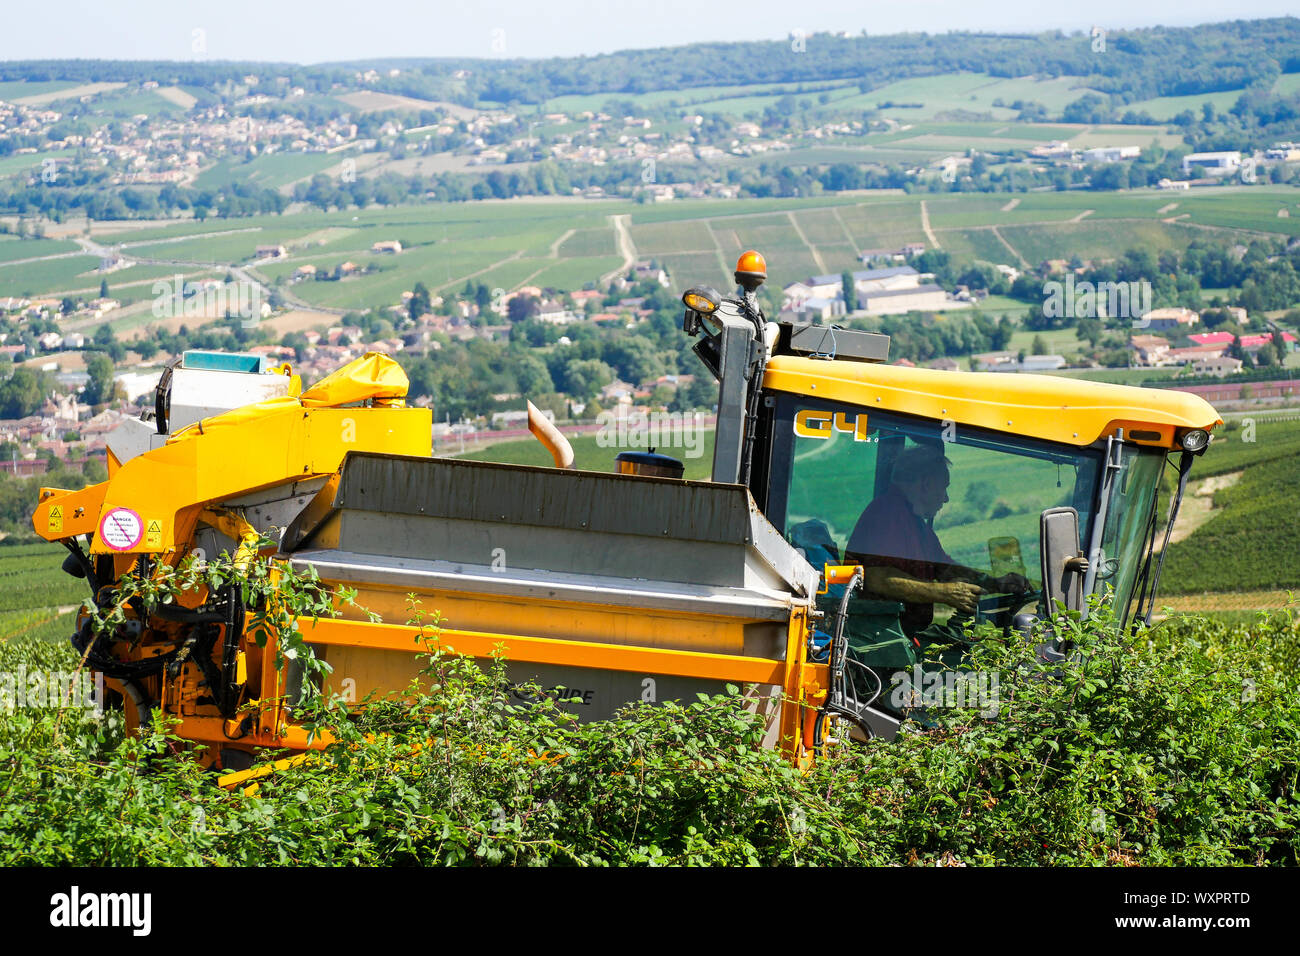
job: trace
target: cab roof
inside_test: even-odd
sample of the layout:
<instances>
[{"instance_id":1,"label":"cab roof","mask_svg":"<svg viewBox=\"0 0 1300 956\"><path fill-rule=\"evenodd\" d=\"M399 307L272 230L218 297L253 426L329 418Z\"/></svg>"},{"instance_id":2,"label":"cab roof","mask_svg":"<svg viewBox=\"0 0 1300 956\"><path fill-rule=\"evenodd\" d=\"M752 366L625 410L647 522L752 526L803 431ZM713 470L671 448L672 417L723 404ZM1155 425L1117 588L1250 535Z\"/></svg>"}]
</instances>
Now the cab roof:
<instances>
[{"instance_id":1,"label":"cab roof","mask_svg":"<svg viewBox=\"0 0 1300 956\"><path fill-rule=\"evenodd\" d=\"M955 423L1085 447L1123 427L1127 440L1175 449L1182 434L1191 429L1208 430L1223 422L1214 408L1198 396L1186 392L1094 382L1065 377L1016 373L961 372L783 355L771 357L765 369L764 386L769 389Z\"/></svg>"}]
</instances>

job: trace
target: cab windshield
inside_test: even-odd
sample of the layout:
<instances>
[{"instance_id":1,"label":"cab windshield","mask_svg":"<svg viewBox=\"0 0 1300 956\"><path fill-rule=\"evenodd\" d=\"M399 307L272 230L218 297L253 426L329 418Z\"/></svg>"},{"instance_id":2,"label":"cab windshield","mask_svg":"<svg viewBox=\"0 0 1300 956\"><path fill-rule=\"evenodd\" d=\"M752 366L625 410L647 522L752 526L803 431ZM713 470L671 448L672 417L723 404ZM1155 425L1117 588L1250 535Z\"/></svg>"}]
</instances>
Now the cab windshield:
<instances>
[{"instance_id":1,"label":"cab windshield","mask_svg":"<svg viewBox=\"0 0 1300 956\"><path fill-rule=\"evenodd\" d=\"M815 568L825 563L861 563L867 570L865 597L901 604L900 623L910 638L955 616L974 615L973 597L985 611L989 595L1016 592L1031 602L1040 588L1040 514L1044 509L1066 505L1078 510L1082 547L1086 547L1104 455L1101 450L1076 448L964 426L787 395L777 397L767 514ZM1150 515L1149 501L1114 510L1115 529L1106 546L1117 560L1112 578L1127 564L1128 525Z\"/></svg>"}]
</instances>

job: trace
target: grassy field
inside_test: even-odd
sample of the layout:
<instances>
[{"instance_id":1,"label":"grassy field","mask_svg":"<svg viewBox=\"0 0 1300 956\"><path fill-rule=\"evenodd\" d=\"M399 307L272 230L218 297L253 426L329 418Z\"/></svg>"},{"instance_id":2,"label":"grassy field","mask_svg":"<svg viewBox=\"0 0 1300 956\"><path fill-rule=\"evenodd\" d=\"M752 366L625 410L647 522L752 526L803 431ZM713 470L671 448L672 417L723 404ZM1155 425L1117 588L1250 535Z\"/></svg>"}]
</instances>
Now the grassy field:
<instances>
[{"instance_id":1,"label":"grassy field","mask_svg":"<svg viewBox=\"0 0 1300 956\"><path fill-rule=\"evenodd\" d=\"M38 239L20 239L5 236L0 238L0 265L20 260L31 259L68 252L75 252L79 248L76 243L70 240Z\"/></svg>"},{"instance_id":2,"label":"grassy field","mask_svg":"<svg viewBox=\"0 0 1300 956\"><path fill-rule=\"evenodd\" d=\"M80 604L89 594L85 581L74 578L62 571L61 564L68 551L56 544L40 542L29 544L0 544L0 642L22 634L35 638L64 639L73 631L72 612L58 610Z\"/></svg>"},{"instance_id":3,"label":"grassy field","mask_svg":"<svg viewBox=\"0 0 1300 956\"><path fill-rule=\"evenodd\" d=\"M301 229L278 229L268 224L267 228L251 230L236 230L228 234L154 242L135 240L125 244L124 248L130 255L169 260L236 264L253 259L259 245L283 245L289 247L304 243L310 233Z\"/></svg>"},{"instance_id":4,"label":"grassy field","mask_svg":"<svg viewBox=\"0 0 1300 956\"><path fill-rule=\"evenodd\" d=\"M1259 422L1253 427L1236 427L1217 438L1192 473L1196 479L1242 471L1240 480L1214 494L1211 517L1184 540L1170 547L1161 589L1172 594L1300 588L1300 542L1293 504L1300 489L1300 474L1294 464L1300 452L1300 422Z\"/></svg>"},{"instance_id":5,"label":"grassy field","mask_svg":"<svg viewBox=\"0 0 1300 956\"><path fill-rule=\"evenodd\" d=\"M1007 349L1014 351L1024 350L1028 355L1032 354L1032 347L1035 340L1041 338L1046 347L1046 354L1058 354L1065 355L1078 352L1082 344L1077 337L1073 328L1041 331L1018 331L1013 334Z\"/></svg>"},{"instance_id":6,"label":"grassy field","mask_svg":"<svg viewBox=\"0 0 1300 956\"><path fill-rule=\"evenodd\" d=\"M1300 491L1300 474L1295 470L1294 459L1280 459L1251 464L1237 483L1214 494L1214 506L1223 511L1171 549L1162 586L1170 593L1208 591L1300 588L1300 543L1293 511L1289 505Z\"/></svg>"},{"instance_id":7,"label":"grassy field","mask_svg":"<svg viewBox=\"0 0 1300 956\"><path fill-rule=\"evenodd\" d=\"M1254 232L1288 236L1300 233L1300 188L1267 186L1214 187L1176 198L1146 190L1129 193L1041 193L1012 197L975 194L827 196L806 199L684 200L646 206L618 201L555 200L429 204L328 213L309 211L226 220L153 224L115 236L128 254L221 267L248 261L258 245L285 244L289 258L257 267L269 282L288 276L302 263L324 272L348 261L373 271L341 282L308 282L294 286L294 294L312 305L341 308L385 306L420 280L434 292L461 287L469 279L507 290L527 284L572 290L593 282L621 267L612 218L625 215L637 257L657 259L668 270L676 292L697 283L729 286L731 265L741 250L758 247L768 258L771 286L781 286L812 274L858 268L859 249L930 241L923 224L922 203L935 241L957 257L1024 267L1049 258L1111 258L1129 247L1183 248L1196 237L1242 238ZM39 294L97 285L90 256L6 266L5 259L72 249L69 243L27 246L0 240L0 295ZM256 171L270 185L308 173L321 157L265 156ZM400 239L405 250L397 256L371 254L373 242ZM1023 305L994 301L986 309L1021 312ZM221 176L236 177L246 165L221 167ZM1277 217L1279 208L1297 211L1293 217Z\"/></svg>"},{"instance_id":8,"label":"grassy field","mask_svg":"<svg viewBox=\"0 0 1300 956\"><path fill-rule=\"evenodd\" d=\"M1037 79L1033 78L1005 79L978 73L953 73L898 81L861 93L856 84L845 84L829 90L831 101L826 107L840 114L846 111L879 109L882 114L905 123L931 119L956 111L983 113L998 121L1012 120L1017 113L1006 105L993 106L995 99L1008 104L1018 99L1038 101L1054 112L1088 92L1077 78ZM716 111L740 116L750 112L761 113L788 92L798 100L807 98L818 104L818 93L800 93L788 83L775 89L756 86L745 89L731 88L726 95L693 103L699 111ZM888 103L909 105L884 106Z\"/></svg>"},{"instance_id":9,"label":"grassy field","mask_svg":"<svg viewBox=\"0 0 1300 956\"><path fill-rule=\"evenodd\" d=\"M1 81L0 86L0 100L11 102L29 97L46 95L63 91L75 87L75 83L68 81L53 81L41 82L19 81Z\"/></svg>"},{"instance_id":10,"label":"grassy field","mask_svg":"<svg viewBox=\"0 0 1300 956\"><path fill-rule=\"evenodd\" d=\"M737 117L762 113L787 95L812 102L812 110L844 115L856 110L878 110L885 116L915 126L957 113L984 115L1002 127L1018 115L1009 105L1017 100L1041 103L1051 113L1060 114L1068 104L1091 92L1083 77L1033 77L1003 78L981 73L960 72L901 80L861 92L856 82L767 83L737 86L707 86L633 94L598 94L555 97L538 108L537 113L599 111L612 102L635 109L669 106ZM1203 102L1212 102L1218 112L1227 112L1242 93L1242 89L1215 93L1150 99L1133 103L1124 109L1148 113L1161 123L1188 108L1199 114ZM1168 135L1161 127L1127 127L1117 129L1094 127L1095 134L1107 142L1086 145L1119 145L1126 131L1137 145L1148 145L1153 134L1162 139ZM1087 127L1065 127L1066 133L1046 132L1042 124L1012 126L1016 135L1054 139L1092 138ZM1282 94L1300 88L1300 73L1280 76L1273 90ZM829 97L827 105L820 102L823 93Z\"/></svg>"},{"instance_id":11,"label":"grassy field","mask_svg":"<svg viewBox=\"0 0 1300 956\"><path fill-rule=\"evenodd\" d=\"M630 103L635 107L670 105L690 106L699 111L711 110L732 115L742 115L747 110L764 108L769 102L774 102L787 92L797 97L811 94L798 92L801 87L820 90L831 87L833 96L843 97L850 92L856 92L856 86L841 82L829 81L825 83L777 83L742 85L721 85L694 87L678 90L667 90L636 94L611 94L571 95L555 97L545 102L539 109L538 113L563 112L574 114L586 111L598 111L611 101L623 104Z\"/></svg>"},{"instance_id":12,"label":"grassy field","mask_svg":"<svg viewBox=\"0 0 1300 956\"><path fill-rule=\"evenodd\" d=\"M10 155L0 158L0 177L7 177L11 176L21 178L37 176L41 173L43 161L47 158L62 159L66 161L67 155L60 156L60 151L44 151L33 154Z\"/></svg>"},{"instance_id":13,"label":"grassy field","mask_svg":"<svg viewBox=\"0 0 1300 956\"><path fill-rule=\"evenodd\" d=\"M1218 113L1227 113L1244 91L1239 90L1156 98L1135 102L1124 108L1139 113L1146 112L1157 120L1166 121L1186 110L1190 110L1199 117L1204 103L1210 102ZM1273 92L1279 95L1293 93L1300 88L1300 72L1281 75L1273 86Z\"/></svg>"},{"instance_id":14,"label":"grassy field","mask_svg":"<svg viewBox=\"0 0 1300 956\"><path fill-rule=\"evenodd\" d=\"M75 630L75 612L60 613L54 609L29 612L0 612L0 641L21 637L34 640L62 643L66 641Z\"/></svg>"},{"instance_id":15,"label":"grassy field","mask_svg":"<svg viewBox=\"0 0 1300 956\"><path fill-rule=\"evenodd\" d=\"M150 117L163 116L171 118L178 118L187 112L187 108L155 90L133 92L125 91L99 96L95 102L95 106L114 118L129 117L143 114Z\"/></svg>"},{"instance_id":16,"label":"grassy field","mask_svg":"<svg viewBox=\"0 0 1300 956\"><path fill-rule=\"evenodd\" d=\"M1271 422L1261 416L1254 419L1254 426L1247 427L1244 420L1233 420L1217 431L1213 442L1195 468L1194 474L1198 479L1242 470L1252 465L1281 460L1295 460L1300 454L1300 422L1294 421Z\"/></svg>"},{"instance_id":17,"label":"grassy field","mask_svg":"<svg viewBox=\"0 0 1300 956\"><path fill-rule=\"evenodd\" d=\"M89 274L97 270L100 261L97 257L85 255L15 265L0 263L0 296L26 296L31 297L93 285L98 288L98 278L90 279Z\"/></svg>"},{"instance_id":18,"label":"grassy field","mask_svg":"<svg viewBox=\"0 0 1300 956\"><path fill-rule=\"evenodd\" d=\"M259 156L247 161L221 160L198 176L195 182L196 188L220 188L234 182L266 188L279 188L312 176L339 162L339 156L323 153L282 152Z\"/></svg>"},{"instance_id":19,"label":"grassy field","mask_svg":"<svg viewBox=\"0 0 1300 956\"><path fill-rule=\"evenodd\" d=\"M1118 384L1139 385L1147 381L1174 377L1178 369L1169 367L1167 368L1113 368L1091 369L1073 369L1050 372L1046 374L1085 379L1085 380Z\"/></svg>"}]
</instances>

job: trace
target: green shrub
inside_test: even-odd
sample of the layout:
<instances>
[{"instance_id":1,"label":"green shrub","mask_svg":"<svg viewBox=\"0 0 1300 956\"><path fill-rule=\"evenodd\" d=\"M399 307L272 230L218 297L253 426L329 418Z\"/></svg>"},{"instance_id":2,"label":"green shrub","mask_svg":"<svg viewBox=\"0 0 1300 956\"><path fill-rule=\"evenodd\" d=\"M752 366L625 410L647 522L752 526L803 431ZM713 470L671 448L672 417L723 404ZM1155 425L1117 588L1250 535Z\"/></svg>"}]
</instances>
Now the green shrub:
<instances>
[{"instance_id":1,"label":"green shrub","mask_svg":"<svg viewBox=\"0 0 1300 956\"><path fill-rule=\"evenodd\" d=\"M0 716L0 864L160 865L621 864L905 864L909 863L1179 865L1295 864L1300 856L1300 707L1296 695L1300 622L1289 612L1266 614L1243 626L1180 617L1124 640L1104 610L1088 622L1067 624L1079 655L1052 670L1035 663L1028 644L985 637L975 651L975 666L999 673L999 713L987 719L974 710L941 710L891 744L839 745L805 774L758 745L764 729L739 692L685 704L633 705L617 720L580 724L549 698L525 706L507 690L499 663L483 666L432 650L424 676L402 699L377 699L349 717L338 703L317 699L307 719L341 739L318 756L262 779L256 794L227 793L182 753L183 742L162 730L124 740L119 717L24 709ZM0 646L0 671L26 666L71 670L77 662L63 647L19 637Z\"/></svg>"}]
</instances>

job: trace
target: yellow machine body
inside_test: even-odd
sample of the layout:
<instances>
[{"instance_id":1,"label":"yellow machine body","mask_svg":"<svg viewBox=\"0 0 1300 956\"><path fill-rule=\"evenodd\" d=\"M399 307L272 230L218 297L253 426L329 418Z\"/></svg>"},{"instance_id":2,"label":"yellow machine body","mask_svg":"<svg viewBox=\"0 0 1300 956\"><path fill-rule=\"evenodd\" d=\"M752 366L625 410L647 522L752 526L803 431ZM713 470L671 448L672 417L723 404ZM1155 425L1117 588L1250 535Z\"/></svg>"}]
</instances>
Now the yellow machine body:
<instances>
[{"instance_id":1,"label":"yellow machine body","mask_svg":"<svg viewBox=\"0 0 1300 956\"><path fill-rule=\"evenodd\" d=\"M246 561L316 567L323 581L357 589L357 604L381 615L379 624L346 607L339 618L298 621L304 636L334 668L327 689L356 696L404 688L417 672L420 627L406 623L406 594L416 591L426 612L441 615L440 645L459 654L488 659L499 649L520 675L585 673L642 687L746 685L769 724L769 742L803 766L813 758L814 724L831 687L828 665L809 658L821 575L775 535L742 485L440 461L431 457L431 412L403 406L407 380L395 361L372 353L305 392L234 410L191 425L152 450L116 464L108 480L81 490L42 489L32 526L46 541L87 542L87 558L109 583L145 562L175 566L207 534ZM1173 451L1189 430L1218 425L1213 409L1194 396L1043 376L954 373L777 354L767 362L761 385L767 391L957 423L1085 447L1124 428L1139 441ZM110 678L109 685L127 693L128 720L134 727L144 718L140 701L181 719L180 730L211 764L237 769L256 748L312 749L328 745L328 736L312 737L292 720L290 668L275 668L272 648L260 649L244 630L236 655L226 663L246 705L238 714L220 712L195 663L149 677L134 688ZM533 518L506 508L512 482L523 482L540 501L564 501L565 519L539 519L518 561L503 538L507 561L524 564L514 577L497 575L492 554L465 557L420 541L443 541L452 550L487 527L503 537ZM636 556L617 551L620 519L664 524L638 528L635 548L677 547L719 575L711 588L636 583ZM113 646L118 659L140 661L174 644L182 623L150 618L138 638ZM288 502L292 516L278 553L255 555L257 536L270 533L271 504ZM100 530L118 508L140 517L139 539L117 548ZM843 413L813 414L795 421L796 429L853 431L859 426ZM546 555L559 547L572 555L574 588L544 575ZM465 489L473 515L435 501L447 481ZM434 521L427 539L405 541L407 530ZM581 543L588 532L606 551L584 557ZM850 579L851 567L827 575L827 585ZM358 502L377 495L390 503ZM609 572L601 562L627 565Z\"/></svg>"}]
</instances>

